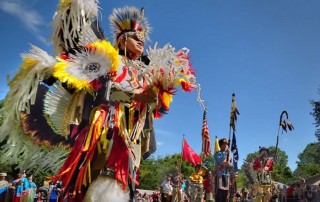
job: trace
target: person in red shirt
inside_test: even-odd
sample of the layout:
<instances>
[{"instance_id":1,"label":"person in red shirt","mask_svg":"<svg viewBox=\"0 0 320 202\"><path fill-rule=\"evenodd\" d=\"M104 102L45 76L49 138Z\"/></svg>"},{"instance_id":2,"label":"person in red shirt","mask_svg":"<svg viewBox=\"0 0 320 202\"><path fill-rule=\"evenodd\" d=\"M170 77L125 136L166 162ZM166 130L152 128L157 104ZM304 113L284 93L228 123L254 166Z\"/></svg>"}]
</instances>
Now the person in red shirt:
<instances>
[{"instance_id":1,"label":"person in red shirt","mask_svg":"<svg viewBox=\"0 0 320 202\"><path fill-rule=\"evenodd\" d=\"M255 202L269 201L271 197L271 189L270 191L271 185L271 172L273 169L273 162L271 158L269 158L269 150L265 147L260 147L259 153L260 153L259 157L257 157L253 163L253 170L257 173L258 183L257 181L256 194L255 192L256 197Z\"/></svg>"},{"instance_id":2,"label":"person in red shirt","mask_svg":"<svg viewBox=\"0 0 320 202\"><path fill-rule=\"evenodd\" d=\"M152 202L160 202L161 201L160 198L160 188L157 188L155 192L153 192L152 196L151 194L152 200Z\"/></svg>"},{"instance_id":3,"label":"person in red shirt","mask_svg":"<svg viewBox=\"0 0 320 202\"><path fill-rule=\"evenodd\" d=\"M271 184L271 177L270 172L273 171L273 163L272 159L268 157L269 153L269 150L265 147L260 147L259 154L260 152L260 156L256 158L253 164L253 168L255 172L256 171L258 175L258 181L263 184Z\"/></svg>"},{"instance_id":4,"label":"person in red shirt","mask_svg":"<svg viewBox=\"0 0 320 202\"><path fill-rule=\"evenodd\" d=\"M296 199L294 199L294 195L295 189L293 185L291 185L287 188L286 192L287 202L291 202L292 200L292 202Z\"/></svg>"},{"instance_id":5,"label":"person in red shirt","mask_svg":"<svg viewBox=\"0 0 320 202\"><path fill-rule=\"evenodd\" d=\"M213 202L214 200L214 182L211 171L209 172L208 173L207 179L206 177L203 183L203 185L205 192L205 198L206 202Z\"/></svg>"}]
</instances>

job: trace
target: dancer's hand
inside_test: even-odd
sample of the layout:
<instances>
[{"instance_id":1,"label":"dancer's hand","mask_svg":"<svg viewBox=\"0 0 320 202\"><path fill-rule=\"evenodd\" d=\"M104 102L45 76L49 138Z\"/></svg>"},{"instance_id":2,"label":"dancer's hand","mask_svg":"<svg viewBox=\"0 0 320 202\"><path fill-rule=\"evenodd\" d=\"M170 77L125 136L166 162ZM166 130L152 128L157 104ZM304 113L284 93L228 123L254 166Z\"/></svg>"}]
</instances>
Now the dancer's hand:
<instances>
[{"instance_id":1,"label":"dancer's hand","mask_svg":"<svg viewBox=\"0 0 320 202\"><path fill-rule=\"evenodd\" d=\"M152 88L150 88L146 89L143 93L137 94L135 95L133 99L138 102L147 104L156 103L157 103L157 95L153 90Z\"/></svg>"}]
</instances>

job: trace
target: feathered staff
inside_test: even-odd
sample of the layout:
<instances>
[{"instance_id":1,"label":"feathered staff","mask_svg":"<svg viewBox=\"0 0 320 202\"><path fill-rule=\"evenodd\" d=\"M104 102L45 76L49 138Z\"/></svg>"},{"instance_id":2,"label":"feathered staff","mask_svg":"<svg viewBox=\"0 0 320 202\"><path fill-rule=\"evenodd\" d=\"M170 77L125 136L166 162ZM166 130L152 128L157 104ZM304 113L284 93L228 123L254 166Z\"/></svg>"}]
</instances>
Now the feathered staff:
<instances>
[{"instance_id":1,"label":"feathered staff","mask_svg":"<svg viewBox=\"0 0 320 202\"><path fill-rule=\"evenodd\" d=\"M282 134L284 130L286 132L287 132L287 128L288 128L290 132L291 131L295 128L294 127L288 118L288 114L285 110L281 113L280 118L278 131L276 144L274 157L274 161L278 160L277 159L277 152L278 148L279 138L280 129L282 128ZM283 115L286 115L286 120L283 119Z\"/></svg>"},{"instance_id":2,"label":"feathered staff","mask_svg":"<svg viewBox=\"0 0 320 202\"><path fill-rule=\"evenodd\" d=\"M232 100L230 116L229 138L228 143L228 148L230 148L230 145L231 133L233 133L232 147L231 150L233 153L233 157L234 157L233 161L234 167L234 172L237 172L237 165L238 155L236 143L235 134L236 128L237 116L240 115L240 114L237 107L235 99L235 95L233 92L232 96ZM228 193L230 198L233 198L236 188L235 173L234 173L232 182L229 193ZM228 152L227 157L227 163L229 160L230 156L230 152ZM226 169L226 174L227 172L227 167Z\"/></svg>"},{"instance_id":3,"label":"feathered staff","mask_svg":"<svg viewBox=\"0 0 320 202\"><path fill-rule=\"evenodd\" d=\"M235 99L235 95L233 92L232 96L232 100L230 116L230 124L229 133L228 148L230 148L230 143L231 135L232 131L236 131L236 125L237 119L237 115L241 115L240 114L237 107ZM228 153L227 157L227 161L229 161L229 157L231 155Z\"/></svg>"}]
</instances>

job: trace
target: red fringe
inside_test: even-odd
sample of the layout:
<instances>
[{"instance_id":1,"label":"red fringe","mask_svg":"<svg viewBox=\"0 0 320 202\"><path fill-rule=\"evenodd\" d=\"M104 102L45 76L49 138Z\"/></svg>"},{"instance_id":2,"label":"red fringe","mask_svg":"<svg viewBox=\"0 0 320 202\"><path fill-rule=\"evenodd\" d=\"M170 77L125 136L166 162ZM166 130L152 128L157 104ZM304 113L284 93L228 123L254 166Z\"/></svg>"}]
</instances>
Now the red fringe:
<instances>
[{"instance_id":1,"label":"red fringe","mask_svg":"<svg viewBox=\"0 0 320 202\"><path fill-rule=\"evenodd\" d=\"M190 83L183 81L182 80L181 85L182 89L186 92L191 92L194 88L194 86L192 85L190 85Z\"/></svg>"}]
</instances>

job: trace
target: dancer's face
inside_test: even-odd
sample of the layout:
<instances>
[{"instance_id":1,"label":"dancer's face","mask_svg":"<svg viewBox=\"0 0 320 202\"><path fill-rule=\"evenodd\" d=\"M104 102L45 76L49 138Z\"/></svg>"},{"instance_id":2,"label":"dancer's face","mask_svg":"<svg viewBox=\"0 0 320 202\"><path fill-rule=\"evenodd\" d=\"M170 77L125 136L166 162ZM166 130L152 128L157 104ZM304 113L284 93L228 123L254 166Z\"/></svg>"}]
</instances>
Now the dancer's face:
<instances>
[{"instance_id":1,"label":"dancer's face","mask_svg":"<svg viewBox=\"0 0 320 202\"><path fill-rule=\"evenodd\" d=\"M127 36L127 49L132 53L138 56L142 55L142 54L144 50L144 42L145 40L143 34L139 32L129 32Z\"/></svg>"},{"instance_id":2,"label":"dancer's face","mask_svg":"<svg viewBox=\"0 0 320 202\"><path fill-rule=\"evenodd\" d=\"M268 154L266 150L262 150L260 155L263 157L267 157L267 153Z\"/></svg>"},{"instance_id":3,"label":"dancer's face","mask_svg":"<svg viewBox=\"0 0 320 202\"><path fill-rule=\"evenodd\" d=\"M143 54L144 48L144 42L145 40L143 35L139 32L129 32L125 34L128 37L121 37L120 42L121 46L119 47L123 50L126 49L127 53L130 53L133 60L134 59L135 59Z\"/></svg>"}]
</instances>

